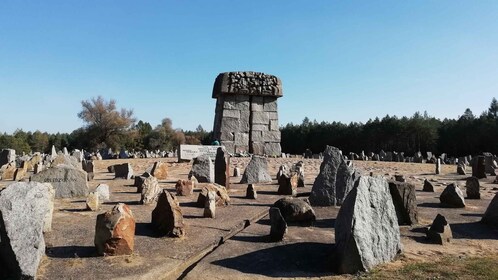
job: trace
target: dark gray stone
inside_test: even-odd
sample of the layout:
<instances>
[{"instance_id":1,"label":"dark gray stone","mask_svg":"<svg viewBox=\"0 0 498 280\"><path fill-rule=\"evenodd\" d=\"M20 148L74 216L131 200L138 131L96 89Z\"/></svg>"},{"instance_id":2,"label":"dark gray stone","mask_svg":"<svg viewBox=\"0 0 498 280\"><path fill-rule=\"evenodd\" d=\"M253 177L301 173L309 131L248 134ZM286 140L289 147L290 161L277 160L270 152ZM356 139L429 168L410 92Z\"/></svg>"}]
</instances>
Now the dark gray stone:
<instances>
[{"instance_id":1,"label":"dark gray stone","mask_svg":"<svg viewBox=\"0 0 498 280\"><path fill-rule=\"evenodd\" d=\"M114 169L115 177L117 180L118 178L125 179L130 179L133 177L134 173L132 166L130 163L124 163L122 164L114 165Z\"/></svg>"},{"instance_id":2,"label":"dark gray stone","mask_svg":"<svg viewBox=\"0 0 498 280\"><path fill-rule=\"evenodd\" d=\"M68 165L59 165L59 166L46 169L37 174L31 175L31 181L45 183L51 183L55 190L55 197L58 198L86 197L89 191L87 180L87 173L80 169L76 169L72 166Z\"/></svg>"},{"instance_id":3,"label":"dark gray stone","mask_svg":"<svg viewBox=\"0 0 498 280\"><path fill-rule=\"evenodd\" d=\"M36 182L22 182L12 184L0 192L0 276L10 279L35 279L40 262L45 253L45 244L43 234L44 229L50 226L45 224L51 221L54 192L53 188L48 184L44 184Z\"/></svg>"},{"instance_id":4,"label":"dark gray stone","mask_svg":"<svg viewBox=\"0 0 498 280\"><path fill-rule=\"evenodd\" d=\"M257 192L253 184L249 184L246 190L246 198L251 199L257 199Z\"/></svg>"},{"instance_id":5,"label":"dark gray stone","mask_svg":"<svg viewBox=\"0 0 498 280\"><path fill-rule=\"evenodd\" d=\"M14 149L3 149L0 153L0 167L6 164L13 162L15 162L16 157Z\"/></svg>"},{"instance_id":6,"label":"dark gray stone","mask_svg":"<svg viewBox=\"0 0 498 280\"><path fill-rule=\"evenodd\" d=\"M418 223L418 216L415 186L413 184L397 182L389 182L389 188L392 198L398 220L398 225L412 225Z\"/></svg>"},{"instance_id":7,"label":"dark gray stone","mask_svg":"<svg viewBox=\"0 0 498 280\"><path fill-rule=\"evenodd\" d=\"M192 168L190 172L188 177L190 180L193 175L197 179L199 183L210 183L214 182L215 177L214 166L212 161L210 157L205 155L201 155L193 160Z\"/></svg>"},{"instance_id":8,"label":"dark gray stone","mask_svg":"<svg viewBox=\"0 0 498 280\"><path fill-rule=\"evenodd\" d=\"M479 180L475 177L468 177L466 181L466 189L467 199L480 199L480 187Z\"/></svg>"},{"instance_id":9,"label":"dark gray stone","mask_svg":"<svg viewBox=\"0 0 498 280\"><path fill-rule=\"evenodd\" d=\"M460 175L466 175L466 168L465 164L462 163L462 164L459 163L457 167L457 174Z\"/></svg>"},{"instance_id":10,"label":"dark gray stone","mask_svg":"<svg viewBox=\"0 0 498 280\"><path fill-rule=\"evenodd\" d=\"M229 155L223 147L219 147L217 150L215 161L215 183L219 184L220 185L225 186L226 190L230 188L230 157Z\"/></svg>"},{"instance_id":11,"label":"dark gray stone","mask_svg":"<svg viewBox=\"0 0 498 280\"><path fill-rule=\"evenodd\" d=\"M245 170L240 183L243 184L268 183L272 181L271 177L268 172L268 165L267 160L265 157L254 155L251 159Z\"/></svg>"},{"instance_id":12,"label":"dark gray stone","mask_svg":"<svg viewBox=\"0 0 498 280\"><path fill-rule=\"evenodd\" d=\"M287 224L284 219L278 207L271 207L269 211L271 229L270 230L270 240L274 242L283 240L284 237L287 232Z\"/></svg>"},{"instance_id":13,"label":"dark gray stone","mask_svg":"<svg viewBox=\"0 0 498 280\"><path fill-rule=\"evenodd\" d=\"M498 228L498 193L495 194L495 195L488 206L481 221L483 223L495 228Z\"/></svg>"},{"instance_id":14,"label":"dark gray stone","mask_svg":"<svg viewBox=\"0 0 498 280\"><path fill-rule=\"evenodd\" d=\"M160 234L165 235L172 237L183 237L185 234L185 225L183 221L183 217L181 209L179 205L178 201L174 195L170 193L166 190L163 190L160 195L156 206L152 213L152 224Z\"/></svg>"},{"instance_id":15,"label":"dark gray stone","mask_svg":"<svg viewBox=\"0 0 498 280\"><path fill-rule=\"evenodd\" d=\"M424 181L423 187L423 191L426 192L434 192L434 187L430 181L426 179Z\"/></svg>"},{"instance_id":16,"label":"dark gray stone","mask_svg":"<svg viewBox=\"0 0 498 280\"><path fill-rule=\"evenodd\" d=\"M313 209L310 204L309 204L303 200L296 198L289 197L285 197L275 202L273 206L279 208L282 215L287 223L292 223L290 222L309 224L315 221L316 219L315 213Z\"/></svg>"},{"instance_id":17,"label":"dark gray stone","mask_svg":"<svg viewBox=\"0 0 498 280\"><path fill-rule=\"evenodd\" d=\"M347 196L337 216L335 227L335 237L338 260L338 264L337 268L339 273L346 273L353 274L359 271L367 271L377 265L391 261L402 251L402 245L400 239L400 233L395 210L389 190L388 184L386 180L382 178L370 177L361 176L355 183L354 187Z\"/></svg>"},{"instance_id":18,"label":"dark gray stone","mask_svg":"<svg viewBox=\"0 0 498 280\"><path fill-rule=\"evenodd\" d=\"M438 214L434 220L431 226L427 231L427 238L432 242L438 244L443 245L450 242L453 236L452 235L452 231L450 226L445 217L439 214Z\"/></svg>"},{"instance_id":19,"label":"dark gray stone","mask_svg":"<svg viewBox=\"0 0 498 280\"><path fill-rule=\"evenodd\" d=\"M320 172L315 181L309 198L311 205L322 206L341 205L348 192L351 190L355 177L353 168L349 167L343 158L340 150L335 147L327 146L324 153L324 159L320 167Z\"/></svg>"},{"instance_id":20,"label":"dark gray stone","mask_svg":"<svg viewBox=\"0 0 498 280\"><path fill-rule=\"evenodd\" d=\"M452 183L447 186L443 191L440 196L440 201L442 205L442 206L452 208L463 208L465 207L465 203L462 191L460 189L455 183Z\"/></svg>"},{"instance_id":21,"label":"dark gray stone","mask_svg":"<svg viewBox=\"0 0 498 280\"><path fill-rule=\"evenodd\" d=\"M483 156L478 156L472 159L472 176L478 178L478 179L482 179L487 177L485 171L485 157Z\"/></svg>"}]
</instances>

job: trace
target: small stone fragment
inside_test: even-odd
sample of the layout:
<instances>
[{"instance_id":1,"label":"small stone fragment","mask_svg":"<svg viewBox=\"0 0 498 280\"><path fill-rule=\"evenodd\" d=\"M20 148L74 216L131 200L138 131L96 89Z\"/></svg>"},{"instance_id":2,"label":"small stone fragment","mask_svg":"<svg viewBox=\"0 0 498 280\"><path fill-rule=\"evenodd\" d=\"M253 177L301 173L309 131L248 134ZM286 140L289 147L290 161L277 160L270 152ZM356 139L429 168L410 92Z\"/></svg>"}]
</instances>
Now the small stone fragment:
<instances>
[{"instance_id":1,"label":"small stone fragment","mask_svg":"<svg viewBox=\"0 0 498 280\"><path fill-rule=\"evenodd\" d=\"M216 193L213 191L208 191L206 198L204 210L204 217L209 218L215 218L216 206Z\"/></svg>"},{"instance_id":2,"label":"small stone fragment","mask_svg":"<svg viewBox=\"0 0 498 280\"><path fill-rule=\"evenodd\" d=\"M434 192L434 188L433 184L428 180L426 179L424 180L423 191L426 192Z\"/></svg>"},{"instance_id":3,"label":"small stone fragment","mask_svg":"<svg viewBox=\"0 0 498 280\"><path fill-rule=\"evenodd\" d=\"M96 192L90 192L87 197L86 202L86 209L92 211L97 211L100 207L100 203L99 194Z\"/></svg>"},{"instance_id":4,"label":"small stone fragment","mask_svg":"<svg viewBox=\"0 0 498 280\"><path fill-rule=\"evenodd\" d=\"M434 220L431 226L427 231L427 238L434 243L440 244L443 245L450 242L452 238L452 230L445 217L439 214L438 214Z\"/></svg>"}]
</instances>

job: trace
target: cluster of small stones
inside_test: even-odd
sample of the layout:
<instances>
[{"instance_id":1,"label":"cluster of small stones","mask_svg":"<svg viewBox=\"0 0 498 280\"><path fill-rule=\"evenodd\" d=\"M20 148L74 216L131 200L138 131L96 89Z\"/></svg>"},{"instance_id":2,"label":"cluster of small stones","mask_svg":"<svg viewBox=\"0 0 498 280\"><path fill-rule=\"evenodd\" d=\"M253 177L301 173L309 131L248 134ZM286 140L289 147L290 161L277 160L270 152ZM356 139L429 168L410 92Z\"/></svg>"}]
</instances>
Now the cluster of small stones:
<instances>
[{"instance_id":1,"label":"cluster of small stones","mask_svg":"<svg viewBox=\"0 0 498 280\"><path fill-rule=\"evenodd\" d=\"M280 144L281 136L279 129L277 106L277 98L282 97L282 84L279 78L268 74L253 72L228 72L219 74L214 85L212 97L217 99L213 132L215 137L226 149L231 154L242 153L249 153L258 155L281 156L281 148Z\"/></svg>"}]
</instances>

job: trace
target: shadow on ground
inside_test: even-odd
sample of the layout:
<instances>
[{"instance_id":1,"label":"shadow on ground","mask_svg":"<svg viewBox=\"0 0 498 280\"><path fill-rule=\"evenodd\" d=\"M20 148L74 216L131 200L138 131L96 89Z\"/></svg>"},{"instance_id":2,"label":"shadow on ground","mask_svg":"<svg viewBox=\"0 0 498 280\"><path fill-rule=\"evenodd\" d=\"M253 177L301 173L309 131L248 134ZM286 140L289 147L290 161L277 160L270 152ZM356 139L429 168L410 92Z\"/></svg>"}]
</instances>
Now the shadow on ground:
<instances>
[{"instance_id":1,"label":"shadow on ground","mask_svg":"<svg viewBox=\"0 0 498 280\"><path fill-rule=\"evenodd\" d=\"M95 257L98 255L94 246L61 246L59 247L51 247L46 249L46 254L48 257L57 258L84 258Z\"/></svg>"},{"instance_id":2,"label":"shadow on ground","mask_svg":"<svg viewBox=\"0 0 498 280\"><path fill-rule=\"evenodd\" d=\"M244 273L262 275L270 277L306 277L312 275L316 277L328 275L332 275L331 269L330 256L333 248L332 244L309 242L297 243L277 246L253 252L243 255L216 261L212 264L236 270ZM265 242L265 236L260 236L253 240L242 240L250 242Z\"/></svg>"}]
</instances>

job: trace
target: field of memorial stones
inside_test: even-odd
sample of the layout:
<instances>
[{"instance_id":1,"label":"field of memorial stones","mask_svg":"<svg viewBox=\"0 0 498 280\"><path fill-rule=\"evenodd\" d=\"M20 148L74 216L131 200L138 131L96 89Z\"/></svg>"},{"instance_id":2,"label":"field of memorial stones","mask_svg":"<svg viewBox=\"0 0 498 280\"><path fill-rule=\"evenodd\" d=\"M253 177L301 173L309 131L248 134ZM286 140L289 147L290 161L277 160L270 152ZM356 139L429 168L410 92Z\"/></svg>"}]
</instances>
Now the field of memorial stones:
<instances>
[{"instance_id":1,"label":"field of memorial stones","mask_svg":"<svg viewBox=\"0 0 498 280\"><path fill-rule=\"evenodd\" d=\"M485 164L464 167L466 175L457 174L458 165L361 160L346 161L339 150L329 147L320 159L245 157L230 157L220 152L214 161L202 156L193 161L177 162L177 158L145 158L80 161L81 157L59 154L44 163L44 171L36 170L42 158L16 165L11 179L3 166L0 195L2 258L0 276L14 275L42 279L227 279L316 277L351 278L365 270L389 270L416 263L434 262L447 257L464 258L493 256L498 253L497 202L486 211L498 189L495 176L478 179L471 176L485 175ZM214 184L202 181L217 181L225 184Z\"/></svg>"}]
</instances>

